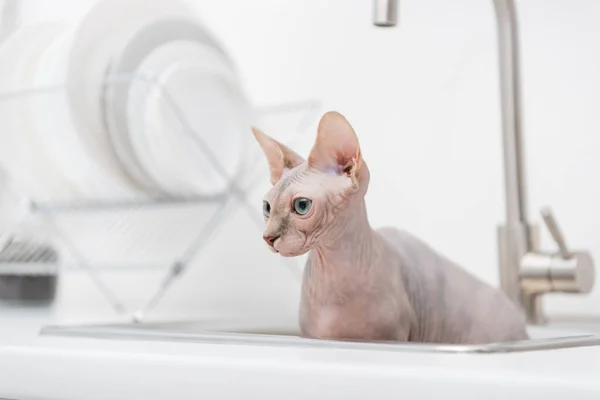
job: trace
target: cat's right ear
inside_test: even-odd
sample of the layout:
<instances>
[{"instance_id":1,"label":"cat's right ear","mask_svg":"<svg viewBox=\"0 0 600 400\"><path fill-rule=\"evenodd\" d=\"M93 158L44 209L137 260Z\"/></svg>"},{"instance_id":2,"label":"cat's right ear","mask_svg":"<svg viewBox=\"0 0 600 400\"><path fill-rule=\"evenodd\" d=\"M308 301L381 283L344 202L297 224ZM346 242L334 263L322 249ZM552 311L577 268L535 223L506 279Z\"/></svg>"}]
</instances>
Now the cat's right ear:
<instances>
[{"instance_id":1,"label":"cat's right ear","mask_svg":"<svg viewBox=\"0 0 600 400\"><path fill-rule=\"evenodd\" d=\"M354 130L346 118L341 114L334 111L326 113L321 119L319 123L316 141L308 158L308 166L325 171L334 171L339 174L343 173L354 179L359 175L362 158L359 144L357 136Z\"/></svg>"},{"instance_id":2,"label":"cat's right ear","mask_svg":"<svg viewBox=\"0 0 600 400\"><path fill-rule=\"evenodd\" d=\"M251 129L255 137L262 149L267 159L270 170L270 180L273 185L278 182L286 169L291 169L303 163L305 160L291 149L265 134L259 129L253 126Z\"/></svg>"}]
</instances>

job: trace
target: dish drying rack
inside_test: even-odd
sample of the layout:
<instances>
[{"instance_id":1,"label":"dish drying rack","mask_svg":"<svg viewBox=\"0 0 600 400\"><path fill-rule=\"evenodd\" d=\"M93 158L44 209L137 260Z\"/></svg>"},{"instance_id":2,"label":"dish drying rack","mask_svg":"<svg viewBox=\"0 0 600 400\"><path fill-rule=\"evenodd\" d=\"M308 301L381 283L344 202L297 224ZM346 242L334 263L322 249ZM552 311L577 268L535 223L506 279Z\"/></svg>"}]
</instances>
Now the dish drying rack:
<instances>
[{"instance_id":1,"label":"dish drying rack","mask_svg":"<svg viewBox=\"0 0 600 400\"><path fill-rule=\"evenodd\" d=\"M47 201L29 200L29 212L26 219L32 216L42 216L43 224L53 235L52 246L60 241L63 249L88 276L94 285L117 314L123 316L128 312L122 301L104 280L96 267L74 241L72 236L55 223L58 215L81 213L88 215L100 212L124 212L134 210L158 210L168 207L215 205L216 209L209 217L207 222L200 227L194 238L168 267L160 285L141 308L129 315L134 322L143 322L147 314L157 306L172 284L190 268L192 262L205 247L211 238L239 206L243 209L260 232L265 228L261 208L249 202L247 196L249 192L260 180L264 180L268 171L259 169L260 151L245 164L245 170L243 176L231 178L226 176L222 163L200 136L195 133L187 118L176 103L161 85L151 77L140 74L129 74L107 77L101 85L125 84L137 79L151 85L156 85L168 105L173 111L187 135L194 139L195 144L218 173L228 180L227 190L214 195L196 196L178 196L164 195L132 199L91 199L72 201ZM301 113L302 117L298 121L286 143L291 146L316 119L321 109L320 101L312 99L302 101L282 103L254 108L256 112L261 118L284 115L288 113ZM29 97L49 95L66 90L66 83L0 93L0 107L7 102L21 100ZM300 280L301 270L296 261L288 258L281 258L281 260L296 278Z\"/></svg>"}]
</instances>

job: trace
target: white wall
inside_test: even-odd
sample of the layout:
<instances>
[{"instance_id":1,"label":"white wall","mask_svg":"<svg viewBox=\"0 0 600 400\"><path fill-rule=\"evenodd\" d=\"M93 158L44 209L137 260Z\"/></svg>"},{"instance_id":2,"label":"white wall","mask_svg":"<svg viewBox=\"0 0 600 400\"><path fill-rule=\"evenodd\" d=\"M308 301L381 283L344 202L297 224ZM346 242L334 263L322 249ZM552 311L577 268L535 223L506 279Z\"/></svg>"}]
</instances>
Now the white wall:
<instances>
[{"instance_id":1,"label":"white wall","mask_svg":"<svg viewBox=\"0 0 600 400\"><path fill-rule=\"evenodd\" d=\"M237 62L253 99L259 104L316 97L322 99L326 108L342 111L354 125L373 176L367 202L373 226L394 225L412 231L480 277L493 284L498 284L496 225L503 220L504 208L495 29L492 0L402 0L399 27L382 30L371 25L371 0L315 0L293 1L269 0L194 0L200 17L220 37ZM600 165L600 2L593 0L518 0L522 38L526 147L530 217L539 222L538 211L543 204L552 205L570 245L590 249L600 265L600 184L597 177ZM255 267L268 265L262 276L271 277L270 288L278 285L275 278L282 267L276 258L267 255L258 233L240 214L202 257L201 264L245 265L251 255ZM175 305L194 297L194 304L213 304L202 295L221 282L236 282L220 292L223 305L233 292L259 298L264 291L248 288L256 274L247 269L241 278L211 267L213 274L197 269L177 290L172 296ZM549 295L546 305L555 313L599 314L600 302L600 281L592 297ZM63 0L61 13L81 13L82 3ZM314 126L299 150L307 153L314 136ZM266 176L263 185L254 192L256 204L268 186ZM543 241L545 249L555 250L545 231ZM284 295L290 282L270 294ZM233 236L245 242L242 250L231 240ZM31 7L34 12L43 13L39 7ZM80 4L71 9L64 4Z\"/></svg>"}]
</instances>

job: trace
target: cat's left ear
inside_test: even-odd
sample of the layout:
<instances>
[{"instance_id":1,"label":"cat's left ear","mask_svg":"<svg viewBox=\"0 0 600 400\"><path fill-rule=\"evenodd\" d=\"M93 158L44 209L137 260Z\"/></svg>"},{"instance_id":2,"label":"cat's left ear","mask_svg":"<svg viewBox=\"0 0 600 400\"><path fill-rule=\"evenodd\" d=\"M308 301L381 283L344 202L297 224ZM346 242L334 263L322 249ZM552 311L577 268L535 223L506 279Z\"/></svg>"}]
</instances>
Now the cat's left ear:
<instances>
[{"instance_id":1,"label":"cat's left ear","mask_svg":"<svg viewBox=\"0 0 600 400\"><path fill-rule=\"evenodd\" d=\"M275 140L264 133L256 127L251 127L252 131L255 137L266 156L270 169L270 180L273 185L278 182L286 169L291 169L303 163L305 160L291 149Z\"/></svg>"},{"instance_id":2,"label":"cat's left ear","mask_svg":"<svg viewBox=\"0 0 600 400\"><path fill-rule=\"evenodd\" d=\"M356 182L360 169L362 159L358 139L354 130L348 121L341 113L331 111L325 114L322 118L319 124L316 142L312 149L308 159L309 166L324 171L333 171L339 174L345 174L351 178Z\"/></svg>"}]
</instances>

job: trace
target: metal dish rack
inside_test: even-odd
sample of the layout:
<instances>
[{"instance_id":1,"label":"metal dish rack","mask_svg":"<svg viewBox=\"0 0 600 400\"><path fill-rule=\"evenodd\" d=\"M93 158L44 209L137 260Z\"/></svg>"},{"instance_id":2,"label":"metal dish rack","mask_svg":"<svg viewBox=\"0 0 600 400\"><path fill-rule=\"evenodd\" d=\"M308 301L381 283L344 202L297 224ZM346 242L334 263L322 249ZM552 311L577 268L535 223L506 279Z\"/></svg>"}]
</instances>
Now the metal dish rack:
<instances>
[{"instance_id":1,"label":"metal dish rack","mask_svg":"<svg viewBox=\"0 0 600 400\"><path fill-rule=\"evenodd\" d=\"M128 311L121 300L103 279L97 266L75 242L71 234L62 229L56 221L57 216L78 214L89 215L101 212L113 213L140 210L161 210L167 207L197 207L209 204L216 206L206 223L199 227L195 237L169 266L160 286L143 307L129 315L134 322L142 322L147 313L157 306L172 284L190 268L190 263L202 251L219 228L238 207L242 208L261 232L265 225L259 208L254 204L250 204L247 198L248 191L260 181L264 180L267 172L258 167L261 154L257 151L247 164L243 176L232 179L227 178L221 163L200 136L195 134L193 128L177 104L160 84L150 77L136 74L107 77L102 85L127 84L136 79L157 87L165 101L175 114L181 125L216 171L229 181L227 190L217 195L186 197L176 197L167 195L151 196L138 199L94 199L82 201L60 201L30 200L28 217L40 215L45 228L51 232L54 244L60 242L63 249L76 265L84 270L103 297L119 315L126 315ZM286 143L295 142L317 117L321 108L319 100L306 100L256 108L257 112L262 118L301 112L302 116L294 127L290 127L292 133ZM52 95L66 90L66 84L39 87L0 94L0 107L7 102L18 101L35 96ZM294 260L282 258L280 259L299 280L301 270ZM99 231L99 235L107 233Z\"/></svg>"}]
</instances>

